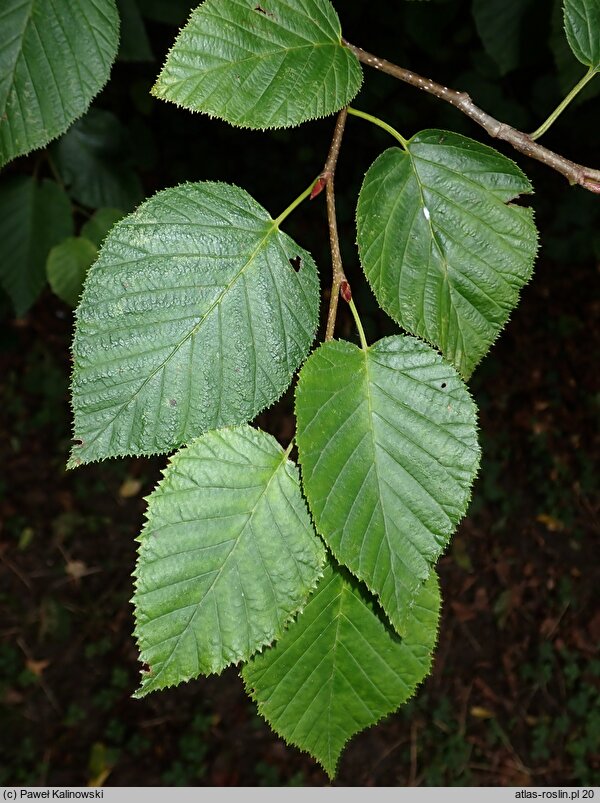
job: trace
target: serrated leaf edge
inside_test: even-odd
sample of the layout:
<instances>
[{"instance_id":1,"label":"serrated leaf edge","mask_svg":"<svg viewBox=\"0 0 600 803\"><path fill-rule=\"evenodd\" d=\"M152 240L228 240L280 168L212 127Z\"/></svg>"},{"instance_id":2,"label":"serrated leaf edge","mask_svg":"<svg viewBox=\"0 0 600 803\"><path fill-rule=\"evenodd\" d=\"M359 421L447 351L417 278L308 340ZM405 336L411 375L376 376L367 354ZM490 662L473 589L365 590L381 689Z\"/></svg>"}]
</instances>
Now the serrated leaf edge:
<instances>
[{"instance_id":1,"label":"serrated leaf edge","mask_svg":"<svg viewBox=\"0 0 600 803\"><path fill-rule=\"evenodd\" d=\"M384 308L380 303L372 283L363 264L357 235L355 242L359 256L360 264L364 275L378 305L386 315L404 331L428 344L438 352L447 362L453 366L465 382L469 380L480 363L488 354L509 323L512 314L519 305L523 291L533 278L535 265L540 248L540 241L539 232L535 223L535 211L529 207L520 207L528 212L535 232L536 242L536 247L528 268L528 276L518 292L515 302L506 319L493 338L489 343L486 351L482 353L470 372L465 372L445 355L437 344L425 336L410 329ZM463 139L485 148L510 162L529 186L528 190L522 192L503 203L511 206L513 201L523 195L534 195L535 191L531 181L517 163L509 157L486 144L460 134ZM457 134L444 129L424 129L414 134L409 141L409 145L415 137L430 131L442 134ZM364 174L359 193L359 199L363 190L367 173L385 151L383 151L371 164ZM355 224L358 229L358 202L355 212ZM393 146L385 150L398 150L403 153L401 148ZM408 149L406 153L410 156Z\"/></svg>"},{"instance_id":2,"label":"serrated leaf edge","mask_svg":"<svg viewBox=\"0 0 600 803\"><path fill-rule=\"evenodd\" d=\"M453 537L467 514L472 499L473 489L481 467L481 461L482 451L479 442L479 409L466 383L463 380L463 387L469 399L474 415L474 432L477 442L475 453L476 463L472 481L470 485L463 510L447 540L435 561L430 567L428 574L420 579L422 584L426 582L437 564L449 547ZM351 568L344 564L329 543L326 536L317 525L308 495L304 491L304 496L316 531L322 539L326 546L337 562L347 570L358 582L362 583L375 598L386 617L391 628L401 637L405 635L396 626L385 609L377 590L371 586L366 579L358 576ZM369 349L382 342L400 337L406 338L421 343L425 341L411 334L400 334L382 338L370 345ZM454 365L447 360L439 351L439 349L434 349L443 362L455 371L462 382L462 378ZM420 589L416 590L409 603L407 613L413 608ZM360 350L360 346L342 339L334 339L328 342L349 344ZM298 464L302 480L302 486L304 489L303 472L303 467L299 452L298 457ZM294 398L294 412L297 419L296 404L296 392Z\"/></svg>"},{"instance_id":3,"label":"serrated leaf edge","mask_svg":"<svg viewBox=\"0 0 600 803\"><path fill-rule=\"evenodd\" d=\"M18 158L46 148L49 143L62 136L75 122L83 117L89 110L94 100L102 91L109 82L114 64L116 60L120 44L121 34L121 20L117 5L115 0L110 0L114 8L116 19L116 42L110 65L105 79L97 89L79 114L54 134L47 140L41 144L20 152L3 161L0 154L0 170L8 164Z\"/></svg>"},{"instance_id":4,"label":"serrated leaf edge","mask_svg":"<svg viewBox=\"0 0 600 803\"><path fill-rule=\"evenodd\" d=\"M191 21L193 16L200 7L192 9L185 23L180 29L171 47L168 51L158 77L150 90L150 94L156 98L174 104L177 108L212 119L217 119L223 121L235 128L257 131L280 130L298 127L305 123L326 118L333 115L352 102L359 93L364 82L364 73L357 57L344 43L340 25L339 32L339 46L348 51L358 68L360 76L360 80L355 93L338 109L330 114L306 116L297 123L286 125L282 124L263 127L259 126L253 126L241 123L234 123L218 115L188 106L164 95L161 91L162 87L161 79L167 63L172 52L175 48L183 31Z\"/></svg>"},{"instance_id":5,"label":"serrated leaf edge","mask_svg":"<svg viewBox=\"0 0 600 803\"><path fill-rule=\"evenodd\" d=\"M210 430L191 440L170 457L167 465L160 470L162 477L148 495L142 498L148 504L144 513L145 521L139 534L134 540L141 544L152 523L152 513L151 509L154 493L161 488L166 479L167 473L182 452L210 433L218 432L244 430L249 428L269 436L281 451L281 462L275 467L271 480L282 466L289 464L295 472L299 493L302 498L302 489L298 465L291 461L281 446L274 437L263 431L252 427L248 424L242 424ZM209 673L199 673L188 677L182 676L179 681L145 691L142 686L131 695L135 699L140 699L155 691L159 691L186 683L199 677L214 675L219 676L223 671L231 666L237 666L241 663L246 662L254 655L262 652L276 642L290 625L303 611L310 597L318 585L324 574L324 568L326 564L326 549L324 549L321 563L314 581L304 590L305 600L302 606L289 614L287 618L282 622L281 631L270 640L266 640L249 655L240 656L237 660L229 662L217 671ZM134 593L129 601L134 609L134 637L139 650L139 662L144 663L144 654L140 647L137 632L138 621L137 608L135 603L139 578L137 572L140 557L139 548L135 566L132 573ZM308 505L307 512L312 522ZM144 670L140 670L140 674L144 674ZM319 538L315 530L315 537Z\"/></svg>"},{"instance_id":6,"label":"serrated leaf edge","mask_svg":"<svg viewBox=\"0 0 600 803\"><path fill-rule=\"evenodd\" d=\"M190 444L192 440L161 450L139 451L130 451L124 450L114 454L97 456L91 459L81 459L77 454L80 438L75 429L75 413L73 391L75 372L75 361L74 346L80 307L84 297L88 280L101 254L108 237L108 232L98 250L98 257L91 265L85 280L79 302L74 312L73 329L74 334L70 346L70 356L72 366L69 391L69 403L71 411L71 449L65 466L68 470L114 458L139 457L137 456L151 457L165 454L171 456L180 449ZM123 222L137 215L145 205L159 196L174 189L182 189L199 184L205 184L233 188L245 193L262 208L273 224L268 234L277 231L293 240L279 226L268 211L246 190L238 185L222 181L203 181L195 182L185 181L171 187L166 188L143 200L135 209L112 226L110 232L114 231ZM295 374L299 372L310 355L319 324L319 312L321 304L321 296L320 291L316 299L317 311L311 342L306 354L299 364L295 372L291 373L287 385L276 398L259 409L251 420L252 422L265 410L277 403L289 389ZM300 246L310 257L315 265L318 283L319 279L317 264L309 251ZM210 430L194 437L199 437Z\"/></svg>"},{"instance_id":7,"label":"serrated leaf edge","mask_svg":"<svg viewBox=\"0 0 600 803\"><path fill-rule=\"evenodd\" d=\"M436 622L436 631L432 645L428 655L427 667L422 679L416 684L408 697L392 710L383 714L366 728L361 729L349 735L341 747L333 765L329 767L318 757L292 739L288 739L268 718L264 711L264 704L259 700L256 692L246 680L242 670L239 674L246 692L256 705L258 713L265 721L273 732L284 741L287 746L292 746L307 754L321 766L331 781L335 778L341 757L346 747L351 740L360 733L376 726L389 717L393 716L400 708L412 699L431 673L439 637L443 601L438 577L437 584L440 601L440 606ZM383 620L380 612L385 613L377 600L376 605L374 600L364 597L363 602L379 620ZM386 614L386 618L382 623L384 627L390 623ZM366 585L363 580L357 579L359 584ZM391 626L392 631L396 633L395 629ZM311 596L315 594L314 588ZM347 567L343 567L348 571Z\"/></svg>"}]
</instances>

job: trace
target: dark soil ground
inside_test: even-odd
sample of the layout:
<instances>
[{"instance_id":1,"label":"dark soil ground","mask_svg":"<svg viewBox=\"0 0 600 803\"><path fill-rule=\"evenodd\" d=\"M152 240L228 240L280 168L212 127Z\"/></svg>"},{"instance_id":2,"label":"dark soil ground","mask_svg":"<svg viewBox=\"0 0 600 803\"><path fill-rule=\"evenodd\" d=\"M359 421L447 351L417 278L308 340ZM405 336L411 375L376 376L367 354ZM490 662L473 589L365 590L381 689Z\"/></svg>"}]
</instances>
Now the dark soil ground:
<instances>
[{"instance_id":1,"label":"dark soil ground","mask_svg":"<svg viewBox=\"0 0 600 803\"><path fill-rule=\"evenodd\" d=\"M484 459L470 511L439 566L444 602L435 669L414 700L400 712L352 740L342 759L337 783L344 785L590 785L600 783L600 639L598 515L592 468L598 452L596 424L598 332L592 327L598 313L594 264L558 265L544 257L507 329L473 379L471 387L479 406ZM132 634L131 573L135 558L135 538L143 520L144 496L153 488L164 460L115 460L65 473L64 466L69 444L68 378L71 313L49 294L22 320L6 325L1 335L0 636L0 701L2 708L0 784L106 785L321 785L328 779L309 757L282 743L257 716L234 669L136 701L131 698L140 672ZM261 425L283 440L291 435L289 399L261 419ZM342 319L340 333L351 330L348 319Z\"/></svg>"}]
</instances>

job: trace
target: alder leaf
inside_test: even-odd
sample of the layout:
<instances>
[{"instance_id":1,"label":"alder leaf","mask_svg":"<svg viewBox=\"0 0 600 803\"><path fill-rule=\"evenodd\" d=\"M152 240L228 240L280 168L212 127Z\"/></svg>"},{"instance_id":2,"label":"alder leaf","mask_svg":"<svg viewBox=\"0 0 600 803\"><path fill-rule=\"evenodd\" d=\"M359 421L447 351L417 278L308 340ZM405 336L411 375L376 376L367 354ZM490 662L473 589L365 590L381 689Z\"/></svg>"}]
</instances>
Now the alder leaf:
<instances>
[{"instance_id":1,"label":"alder leaf","mask_svg":"<svg viewBox=\"0 0 600 803\"><path fill-rule=\"evenodd\" d=\"M20 155L41 147L64 132L72 122L85 112L93 98L108 80L110 69L116 55L119 36L119 21L115 0L5 0L0 15L0 166Z\"/></svg>"},{"instance_id":2,"label":"alder leaf","mask_svg":"<svg viewBox=\"0 0 600 803\"><path fill-rule=\"evenodd\" d=\"M595 71L600 71L600 0L565 0L564 7L564 18L566 35L570 46L577 59L585 65L590 67Z\"/></svg>"},{"instance_id":3,"label":"alder leaf","mask_svg":"<svg viewBox=\"0 0 600 803\"><path fill-rule=\"evenodd\" d=\"M73 349L74 363L72 386L75 440L70 466L117 455L161 453L180 446L205 431L250 420L284 393L294 373L308 353L318 322L319 291L316 267L309 254L281 232L265 210L244 191L231 185L209 182L185 185L162 191L112 228L88 276L77 315Z\"/></svg>"},{"instance_id":4,"label":"alder leaf","mask_svg":"<svg viewBox=\"0 0 600 803\"><path fill-rule=\"evenodd\" d=\"M308 752L320 762L330 777L334 776L339 757L345 744L354 734L374 724L406 702L430 670L437 634L440 604L439 588L434 571L420 591L408 622L405 636L400 638L384 624L368 594L343 570L330 565L302 614L274 646L253 658L241 671L248 692L257 703L259 712L276 732L288 742Z\"/></svg>"},{"instance_id":5,"label":"alder leaf","mask_svg":"<svg viewBox=\"0 0 600 803\"><path fill-rule=\"evenodd\" d=\"M333 114L348 104L358 92L362 81L362 70L354 54L342 44L339 19L329 0L226 0L206 0L193 13L174 44L153 90L155 95L185 108L218 117L234 125L252 128L275 128L299 125L308 120Z\"/></svg>"},{"instance_id":6,"label":"alder leaf","mask_svg":"<svg viewBox=\"0 0 600 803\"><path fill-rule=\"evenodd\" d=\"M520 290L530 278L537 249L537 234L531 210L509 203L521 194L533 192L531 185L518 166L493 149L455 133L429 129L411 138L405 151L395 147L385 151L368 170L359 197L357 212L357 239L363 268L381 307L405 329L438 347L466 379L490 348L518 302Z\"/></svg>"},{"instance_id":7,"label":"alder leaf","mask_svg":"<svg viewBox=\"0 0 600 803\"><path fill-rule=\"evenodd\" d=\"M403 635L414 598L465 512L479 461L475 406L457 372L427 345L409 336L395 336L378 341L366 350L344 341L326 342L313 353L300 372L296 394L297 440L304 489L317 528L335 557L375 593L397 631Z\"/></svg>"},{"instance_id":8,"label":"alder leaf","mask_svg":"<svg viewBox=\"0 0 600 803\"><path fill-rule=\"evenodd\" d=\"M148 499L147 522L141 534L134 599L136 623L135 633L140 649L140 660L149 665L137 696L205 674L218 673L229 664L246 660L255 652L279 637L290 618L302 608L322 573L325 555L322 543L315 534L300 489L298 471L272 436L245 426L206 433L172 457L160 483Z\"/></svg>"},{"instance_id":9,"label":"alder leaf","mask_svg":"<svg viewBox=\"0 0 600 803\"><path fill-rule=\"evenodd\" d=\"M77 305L88 270L96 258L98 253L96 245L84 237L69 237L53 248L49 253L46 268L49 284L56 295L72 307Z\"/></svg>"},{"instance_id":10,"label":"alder leaf","mask_svg":"<svg viewBox=\"0 0 600 803\"><path fill-rule=\"evenodd\" d=\"M50 249L65 238L73 234L73 222L70 202L68 196L55 182L44 180L38 183L33 177L13 176L0 183L0 284L11 299L17 316L23 315L36 300L46 282L46 260Z\"/></svg>"}]
</instances>

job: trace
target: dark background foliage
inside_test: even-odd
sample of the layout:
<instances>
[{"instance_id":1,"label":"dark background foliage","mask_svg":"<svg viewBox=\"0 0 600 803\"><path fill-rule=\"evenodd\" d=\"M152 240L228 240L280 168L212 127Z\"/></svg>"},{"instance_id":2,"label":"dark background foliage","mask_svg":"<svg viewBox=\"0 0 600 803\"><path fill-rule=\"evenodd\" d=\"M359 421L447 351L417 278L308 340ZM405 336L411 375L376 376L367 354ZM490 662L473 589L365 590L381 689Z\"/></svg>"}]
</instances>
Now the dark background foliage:
<instances>
[{"instance_id":1,"label":"dark background foliage","mask_svg":"<svg viewBox=\"0 0 600 803\"><path fill-rule=\"evenodd\" d=\"M538 164L517 158L537 188L532 203L541 233L541 252L534 278L506 330L470 384L479 406L484 457L471 508L440 565L444 607L434 672L408 707L353 740L342 759L338 782L347 785L599 784L600 780L600 612L598 608L598 500L594 496L597 330L600 197L568 187L564 179ZM132 637L131 574L146 495L154 486L165 459L114 460L65 473L70 437L68 382L72 311L47 290L25 318L11 319L6 298L0 303L6 315L0 334L0 447L3 470L0 485L0 700L2 711L0 784L230 785L323 784L327 778L306 755L285 746L256 714L234 669L134 702L139 667ZM183 181L222 180L243 186L275 216L318 174L327 152L333 119L279 132L244 132L152 99L148 91L190 3L139 0L154 61L126 61L141 56L139 28L129 28L109 83L92 107L114 113L124 128L108 162L129 181L123 205L136 203L140 180L144 196ZM347 40L455 88L467 90L484 109L525 130L535 129L584 70L571 60L558 73L554 56L564 54L548 0L530 0L521 22L516 67L504 74L483 48L468 0L418 2L341 0L336 4ZM363 173L389 140L362 120L350 119L338 168L338 211L346 268L370 339L395 331L361 280L354 242L354 206ZM371 70L356 106L387 120L407 137L425 127L447 127L493 144L454 108ZM568 109L543 142L580 162L600 166L599 101L585 98ZM329 260L323 197L300 207L285 228L315 255L327 287ZM4 173L45 175L65 181L77 169L59 144L10 164ZM260 418L260 425L285 442L293 433L291 394ZM337 334L354 338L348 311L341 308ZM82 200L73 206L78 227L91 211Z\"/></svg>"}]
</instances>

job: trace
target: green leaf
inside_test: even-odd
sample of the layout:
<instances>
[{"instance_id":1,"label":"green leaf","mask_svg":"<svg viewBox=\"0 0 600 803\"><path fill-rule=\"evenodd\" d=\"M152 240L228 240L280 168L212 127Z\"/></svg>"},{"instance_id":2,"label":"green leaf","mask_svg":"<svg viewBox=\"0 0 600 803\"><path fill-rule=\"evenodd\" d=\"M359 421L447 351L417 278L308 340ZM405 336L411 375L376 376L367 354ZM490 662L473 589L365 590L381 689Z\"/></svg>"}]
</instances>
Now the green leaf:
<instances>
[{"instance_id":1,"label":"green leaf","mask_svg":"<svg viewBox=\"0 0 600 803\"><path fill-rule=\"evenodd\" d=\"M53 291L56 295L72 307L77 305L88 270L97 257L98 251L94 243L83 237L70 237L63 241L52 249L49 254L46 267L48 280Z\"/></svg>"},{"instance_id":2,"label":"green leaf","mask_svg":"<svg viewBox=\"0 0 600 803\"><path fill-rule=\"evenodd\" d=\"M565 0L564 7L564 19L567 38L573 53L580 62L596 71L600 70L600 0Z\"/></svg>"},{"instance_id":3,"label":"green leaf","mask_svg":"<svg viewBox=\"0 0 600 803\"><path fill-rule=\"evenodd\" d=\"M94 208L105 206L130 210L139 202L143 194L140 179L131 165L132 153L126 130L112 113L93 108L63 136L52 149L58 169L73 198L82 204Z\"/></svg>"},{"instance_id":4,"label":"green leaf","mask_svg":"<svg viewBox=\"0 0 600 803\"><path fill-rule=\"evenodd\" d=\"M298 125L308 120L333 114L351 101L359 90L362 79L361 67L354 54L342 44L339 18L328 0L265 0L259 4L254 0L206 0L193 13L177 39L153 90L156 96L192 110L218 117L234 125L255 128L275 128Z\"/></svg>"},{"instance_id":5,"label":"green leaf","mask_svg":"<svg viewBox=\"0 0 600 803\"><path fill-rule=\"evenodd\" d=\"M345 744L353 735L391 713L412 696L416 688L430 670L437 633L440 603L438 583L434 572L421 591L412 611L405 637L400 638L384 625L368 595L343 571L329 566L302 614L273 647L254 657L241 672L247 689L257 703L259 712L277 733L287 741L308 752L320 762L330 777L334 776L339 757Z\"/></svg>"},{"instance_id":6,"label":"green leaf","mask_svg":"<svg viewBox=\"0 0 600 803\"><path fill-rule=\"evenodd\" d=\"M563 4L562 0L554 0L551 19L551 28L549 40L549 45L552 52L557 73L558 87L561 96L566 96L581 79L581 64L575 57L565 36ZM570 101L570 107L574 108L600 94L600 81L592 81Z\"/></svg>"},{"instance_id":7,"label":"green leaf","mask_svg":"<svg viewBox=\"0 0 600 803\"><path fill-rule=\"evenodd\" d=\"M406 335L380 340L365 351L345 341L331 341L318 348L302 367L296 392L297 440L304 489L318 530L338 561L347 567L376 594L395 628L403 634L413 599L467 509L471 486L479 464L475 406L457 372L427 345Z\"/></svg>"},{"instance_id":8,"label":"green leaf","mask_svg":"<svg viewBox=\"0 0 600 803\"><path fill-rule=\"evenodd\" d=\"M5 0L1 13L0 32L0 166L20 155L41 147L64 132L72 122L85 112L93 98L105 84L117 51L119 31L119 20L114 0Z\"/></svg>"},{"instance_id":9,"label":"green leaf","mask_svg":"<svg viewBox=\"0 0 600 803\"><path fill-rule=\"evenodd\" d=\"M10 297L17 315L23 315L36 300L46 281L46 259L51 248L56 244L73 233L73 223L70 202L65 192L54 182L47 180L38 183L32 177L16 176L5 180L0 186L0 284Z\"/></svg>"},{"instance_id":10,"label":"green leaf","mask_svg":"<svg viewBox=\"0 0 600 803\"><path fill-rule=\"evenodd\" d=\"M325 555L323 545L314 532L301 492L297 470L271 436L247 426L206 433L172 457L160 483L148 499L147 522L141 535L134 598L136 624L135 633L140 649L140 660L148 664L138 696L206 674L218 673L229 664L244 660L280 636L291 617L301 610L321 575Z\"/></svg>"},{"instance_id":11,"label":"green leaf","mask_svg":"<svg viewBox=\"0 0 600 803\"><path fill-rule=\"evenodd\" d=\"M472 7L477 30L486 51L499 67L501 75L505 75L519 65L521 25L523 18L531 4L531 0L473 0Z\"/></svg>"},{"instance_id":12,"label":"green leaf","mask_svg":"<svg viewBox=\"0 0 600 803\"><path fill-rule=\"evenodd\" d=\"M370 166L361 189L357 211L357 239L363 268L382 308L404 328L439 348L467 379L498 335L518 301L520 289L530 279L537 246L537 234L531 210L509 203L521 194L533 192L529 181L515 164L495 150L458 134L430 129L413 136L406 151L395 148L388 149Z\"/></svg>"},{"instance_id":13,"label":"green leaf","mask_svg":"<svg viewBox=\"0 0 600 803\"><path fill-rule=\"evenodd\" d=\"M85 224L81 227L81 236L86 238L95 244L99 249L108 233L116 223L124 217L124 212L119 209L108 208L99 208Z\"/></svg>"},{"instance_id":14,"label":"green leaf","mask_svg":"<svg viewBox=\"0 0 600 803\"><path fill-rule=\"evenodd\" d=\"M112 229L87 280L78 312L73 350L74 366L72 389L76 439L83 441L74 447L70 466L110 456L165 452L210 429L248 421L283 394L311 346L318 320L319 290L316 267L310 256L279 230L266 211L244 191L231 185L207 182L183 185L158 193Z\"/></svg>"}]
</instances>

